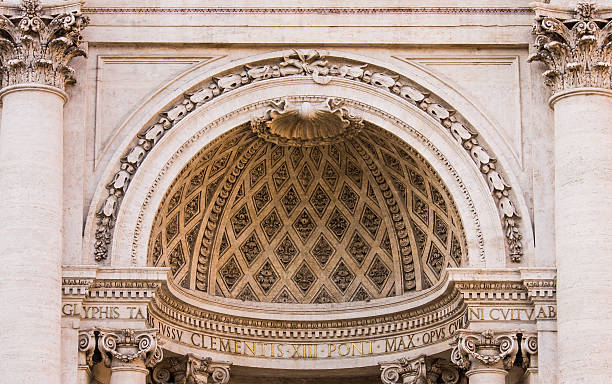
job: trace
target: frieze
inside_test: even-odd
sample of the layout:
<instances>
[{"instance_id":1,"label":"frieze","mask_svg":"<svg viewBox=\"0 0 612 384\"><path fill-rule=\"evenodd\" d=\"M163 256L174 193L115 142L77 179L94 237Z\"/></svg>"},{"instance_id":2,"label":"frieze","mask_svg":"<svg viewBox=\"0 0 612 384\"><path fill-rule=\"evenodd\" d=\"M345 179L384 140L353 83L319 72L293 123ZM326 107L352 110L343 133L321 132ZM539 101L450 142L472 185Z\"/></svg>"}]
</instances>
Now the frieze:
<instances>
[{"instance_id":1,"label":"frieze","mask_svg":"<svg viewBox=\"0 0 612 384\"><path fill-rule=\"evenodd\" d=\"M95 238L94 250L96 261L102 261L108 257L114 226L119 207L134 174L144 159L165 133L186 116L219 95L230 92L247 84L279 77L307 77L319 84L327 84L333 79L341 79L369 84L379 89L396 95L418 107L439 123L442 129L448 133L471 157L489 186L499 211L503 226L509 255L512 262L520 262L523 252L519 225L520 217L511 198L510 187L496 166L496 160L477 138L474 128L469 126L459 114L451 108L444 106L443 100L398 74L390 74L388 70L371 65L338 58L326 58L321 52L310 50L296 50L279 59L256 63L222 73L207 82L205 86L185 93L182 101L160 114L157 123L143 129L133 146L127 150L122 158L120 167L107 186L108 194L98 211Z\"/></svg>"},{"instance_id":2,"label":"frieze","mask_svg":"<svg viewBox=\"0 0 612 384\"><path fill-rule=\"evenodd\" d=\"M153 7L84 7L83 12L90 14L182 14L190 13L215 14L526 14L528 15L533 13L532 9L528 7L515 7L511 8L495 7L373 7L367 8L341 7L321 7L317 8L297 7L261 8L263 7L243 8L213 7L194 7L190 8L180 7L173 8Z\"/></svg>"},{"instance_id":3,"label":"frieze","mask_svg":"<svg viewBox=\"0 0 612 384\"><path fill-rule=\"evenodd\" d=\"M267 337L260 335L253 335L257 338L234 335L218 335L206 329L196 330L192 327L178 326L160 319L152 313L148 320L149 326L157 329L160 335L165 341L187 346L205 352L216 352L231 355L272 359L321 359L374 356L409 351L452 340L456 332L467 325L465 313L450 318L426 329L400 332L386 337L368 337L368 335L345 334L325 342L321 342L308 336L289 338L277 336Z\"/></svg>"}]
</instances>

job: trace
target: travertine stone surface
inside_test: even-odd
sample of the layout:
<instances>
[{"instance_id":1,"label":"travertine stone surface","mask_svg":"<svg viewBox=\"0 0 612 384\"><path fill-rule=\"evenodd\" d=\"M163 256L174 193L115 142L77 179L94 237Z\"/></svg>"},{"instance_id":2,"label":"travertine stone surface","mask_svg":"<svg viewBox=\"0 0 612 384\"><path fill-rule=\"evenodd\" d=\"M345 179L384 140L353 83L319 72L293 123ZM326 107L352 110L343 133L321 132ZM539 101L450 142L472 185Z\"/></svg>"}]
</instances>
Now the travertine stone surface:
<instances>
[{"instance_id":1,"label":"travertine stone surface","mask_svg":"<svg viewBox=\"0 0 612 384\"><path fill-rule=\"evenodd\" d=\"M560 376L560 383L603 382L609 381L612 364L609 358L610 348L608 343L602 341L612 339L612 327L603 325L612 323L612 307L609 302L612 295L612 286L609 281L612 270L610 255L612 251L612 237L608 226L612 219L612 196L606 192L612 187L612 169L608 166L612 161L612 90L580 88L555 95L551 101L555 112L555 170L556 186L555 190L558 281L558 345Z\"/></svg>"},{"instance_id":2,"label":"travertine stone surface","mask_svg":"<svg viewBox=\"0 0 612 384\"><path fill-rule=\"evenodd\" d=\"M34 84L2 89L2 129L0 133L0 199L3 203L3 218L0 222L0 254L2 258L2 282L0 286L0 303L11 309L0 312L0 343L2 347L0 354L0 372L10 373L13 381L27 383L42 382L60 384L61 329L60 325L61 285L62 187L62 111L65 100L64 93L54 88ZM32 343L27 340L36 340L37 349L34 354Z\"/></svg>"},{"instance_id":3,"label":"travertine stone surface","mask_svg":"<svg viewBox=\"0 0 612 384\"><path fill-rule=\"evenodd\" d=\"M612 3L602 0L596 6L567 0L431 0L404 2L397 0L112 0L1 0L0 5L0 75L1 88L0 153L0 382L65 384L227 384L231 365L231 384L486 384L606 384L609 380L610 266L612 147L610 87ZM459 338L453 358L462 368L450 366L452 341ZM88 50L88 57L70 60Z\"/></svg>"}]
</instances>

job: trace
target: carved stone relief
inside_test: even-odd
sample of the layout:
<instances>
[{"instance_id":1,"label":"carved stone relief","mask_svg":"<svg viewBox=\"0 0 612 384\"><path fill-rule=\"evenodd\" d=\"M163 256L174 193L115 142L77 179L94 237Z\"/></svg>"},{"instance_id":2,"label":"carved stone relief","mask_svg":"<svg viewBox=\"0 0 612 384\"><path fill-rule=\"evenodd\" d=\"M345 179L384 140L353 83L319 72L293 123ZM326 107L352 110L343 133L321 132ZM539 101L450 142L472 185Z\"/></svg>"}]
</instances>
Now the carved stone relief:
<instances>
[{"instance_id":1,"label":"carved stone relief","mask_svg":"<svg viewBox=\"0 0 612 384\"><path fill-rule=\"evenodd\" d=\"M153 384L225 384L229 382L230 376L230 363L222 362L213 362L211 358L204 358L190 353L184 356L179 356L166 358L153 369L151 376Z\"/></svg>"},{"instance_id":2,"label":"carved stone relief","mask_svg":"<svg viewBox=\"0 0 612 384\"><path fill-rule=\"evenodd\" d=\"M533 334L529 333L507 332L498 332L490 330L480 331L460 330L457 335L456 342L451 354L451 359L454 364L465 370L485 368L493 368L509 370L513 367L516 358L520 351L523 361L524 368L529 367L531 356L537 353L537 337Z\"/></svg>"},{"instance_id":3,"label":"carved stone relief","mask_svg":"<svg viewBox=\"0 0 612 384\"><path fill-rule=\"evenodd\" d=\"M79 56L84 56L85 52L79 48L82 42L81 32L89 22L88 18L75 11L51 15L42 14L42 7L38 0L27 0L22 2L20 16L8 18L0 14L0 29L3 33L0 43L0 64L2 68L1 87L27 83L35 83L52 86L63 90L66 84L74 83L74 69L68 65L73 58ZM117 175L118 180L123 176Z\"/></svg>"},{"instance_id":4,"label":"carved stone relief","mask_svg":"<svg viewBox=\"0 0 612 384\"><path fill-rule=\"evenodd\" d=\"M258 130L267 121L274 121L280 102L275 102L266 116L254 119L250 126L238 127L199 152L174 181L158 211L151 239L149 264L160 266L170 266L176 281L188 281L184 288L242 300L317 303L375 299L427 288L438 281L447 266L459 266L465 253L464 238L460 220L451 197L437 176L418 154L398 138L352 116L346 126L339 119L335 128L356 131L320 145L322 138L303 136L311 129L291 128L293 143L280 145ZM200 210L188 221L181 214L200 193L204 196ZM188 243L196 230L195 245L186 257L178 257L176 249L186 250L180 243ZM329 112L329 105L335 101L328 101L313 115L317 119ZM189 188L194 178L202 179L195 188ZM223 163L225 168L217 172L214 165ZM412 209L417 198L419 202L419 212ZM276 133L286 129L278 122ZM334 111L343 116L349 111ZM394 273L397 264L402 271ZM434 219L422 220L423 215Z\"/></svg>"},{"instance_id":5,"label":"carved stone relief","mask_svg":"<svg viewBox=\"0 0 612 384\"><path fill-rule=\"evenodd\" d=\"M446 360L440 359L429 358L423 355L413 359L401 358L397 361L380 363L381 375L382 384L457 384L460 378L460 374L459 370Z\"/></svg>"},{"instance_id":6,"label":"carved stone relief","mask_svg":"<svg viewBox=\"0 0 612 384\"><path fill-rule=\"evenodd\" d=\"M529 61L539 61L544 63L548 69L543 73L546 83L555 92L581 87L596 87L612 89L612 51L610 43L612 36L612 23L610 19L602 19L598 17L596 5L588 2L581 2L576 5L574 17L566 19L559 19L551 17L537 17L534 28L536 52L529 57Z\"/></svg>"},{"instance_id":7,"label":"carved stone relief","mask_svg":"<svg viewBox=\"0 0 612 384\"><path fill-rule=\"evenodd\" d=\"M341 79L369 84L383 91L392 93L417 106L441 124L441 128L448 132L454 140L468 152L490 187L500 213L506 237L509 256L512 261L519 262L523 254L519 224L520 218L510 195L510 187L496 166L496 160L477 138L477 135L457 113L444 105L440 99L410 81L380 68L346 60L328 59L318 52L297 50L278 60L256 63L214 78L204 86L186 93L183 100L162 113L155 124L146 128L138 135L138 139L121 160L121 166L107 187L109 194L98 210L95 247L95 259L99 261L107 258L115 220L120 203L132 177L146 156L164 134L187 115L219 95L251 83L279 77L294 76L305 76L320 84L327 84L333 79ZM311 187L313 169L322 166L320 177L334 191L339 179L337 172L331 164L338 161L337 153L329 153L327 162L322 160L320 148L309 153L311 164L296 171L295 166L301 162L305 152L301 149L290 150L289 160L278 167L274 164L274 177L271 183L277 190L285 187L289 170L299 172L301 180L293 187L303 189ZM297 109L278 104L273 114L284 121L298 122L297 116L310 116L316 108L303 106ZM265 124L257 129L260 135L289 144L298 142L290 135L284 138L275 127L273 131ZM328 103L326 113L331 121L341 122L340 127L352 120L341 110ZM405 198L401 191L402 185L415 185L416 190L422 192L418 177L411 179L409 183L395 183L396 173L388 179L400 190L400 198ZM349 184L357 182L360 177L357 169L347 162L345 170ZM343 130L327 129L315 134L319 139L332 140ZM262 168L252 170L250 183L258 182L257 177L267 171ZM398 164L382 153L384 166L392 170ZM211 193L222 181L221 177L207 181ZM289 204L297 202L296 193L288 193L285 198ZM369 161L363 156L370 157L368 143L364 143L362 161ZM414 208L423 213L423 205L417 202ZM437 199L436 207L444 211L444 205ZM365 194L372 200L377 200L374 194ZM307 235L308 230L306 226L302 235ZM219 159L219 164L223 164L226 159ZM347 199L344 205L352 203ZM282 152L278 149L274 156ZM273 156L271 162L277 161ZM242 184L237 186L239 192Z\"/></svg>"}]
</instances>

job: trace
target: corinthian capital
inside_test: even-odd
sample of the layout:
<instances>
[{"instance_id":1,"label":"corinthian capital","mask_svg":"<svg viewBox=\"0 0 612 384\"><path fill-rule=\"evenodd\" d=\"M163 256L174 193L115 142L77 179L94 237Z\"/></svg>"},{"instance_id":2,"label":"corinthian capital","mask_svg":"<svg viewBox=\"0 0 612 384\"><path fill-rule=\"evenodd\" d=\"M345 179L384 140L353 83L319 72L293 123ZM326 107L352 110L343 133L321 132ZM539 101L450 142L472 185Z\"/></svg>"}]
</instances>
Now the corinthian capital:
<instances>
[{"instance_id":1,"label":"corinthian capital","mask_svg":"<svg viewBox=\"0 0 612 384\"><path fill-rule=\"evenodd\" d=\"M581 87L588 87L611 88L612 36L612 22L608 19L598 19L596 5L592 3L578 3L573 18L561 19L550 17L537 16L534 28L536 52L529 57L529 61L540 61L546 65L547 69L543 74L546 84L556 92Z\"/></svg>"},{"instance_id":2,"label":"corinthian capital","mask_svg":"<svg viewBox=\"0 0 612 384\"><path fill-rule=\"evenodd\" d=\"M459 371L447 361L440 359L435 359L427 358L424 354L418 357L410 360L406 358L402 358L392 362L380 363L381 373L381 381L385 384L456 384L459 380Z\"/></svg>"},{"instance_id":3,"label":"corinthian capital","mask_svg":"<svg viewBox=\"0 0 612 384\"><path fill-rule=\"evenodd\" d=\"M140 330L125 329L116 332L110 331L101 331L101 338L98 343L105 364L110 367L116 363L144 365L148 367L153 367L162 360L163 354L161 349L158 344L158 336L155 329Z\"/></svg>"},{"instance_id":4,"label":"corinthian capital","mask_svg":"<svg viewBox=\"0 0 612 384\"><path fill-rule=\"evenodd\" d=\"M88 18L83 16L77 11L66 12L49 16L41 14L42 8L38 0L23 0L21 7L21 15L9 18L0 14L0 29L2 33L0 40L0 65L2 70L1 87L26 83L36 83L52 86L63 90L66 84L74 82L74 69L68 65L72 58L86 55L79 47L82 41L81 31L88 23Z\"/></svg>"},{"instance_id":5,"label":"corinthian capital","mask_svg":"<svg viewBox=\"0 0 612 384\"><path fill-rule=\"evenodd\" d=\"M230 378L230 363L226 362L213 362L211 358L203 358L190 353L183 357L172 357L165 359L159 364L155 368L152 373L152 380L154 384L227 384Z\"/></svg>"},{"instance_id":6,"label":"corinthian capital","mask_svg":"<svg viewBox=\"0 0 612 384\"><path fill-rule=\"evenodd\" d=\"M456 345L452 350L451 361L462 369L472 369L486 367L502 369L510 369L513 365L519 349L518 339L516 333L500 332L495 332L488 330L483 332L466 330L459 330Z\"/></svg>"}]
</instances>

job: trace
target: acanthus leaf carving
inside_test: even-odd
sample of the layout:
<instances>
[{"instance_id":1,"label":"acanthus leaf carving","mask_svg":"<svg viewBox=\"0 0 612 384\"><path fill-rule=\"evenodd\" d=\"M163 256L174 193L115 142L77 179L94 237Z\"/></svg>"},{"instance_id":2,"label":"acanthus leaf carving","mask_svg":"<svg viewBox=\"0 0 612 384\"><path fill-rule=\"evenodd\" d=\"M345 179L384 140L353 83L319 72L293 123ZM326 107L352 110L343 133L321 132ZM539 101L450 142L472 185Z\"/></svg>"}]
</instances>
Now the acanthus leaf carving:
<instances>
[{"instance_id":1,"label":"acanthus leaf carving","mask_svg":"<svg viewBox=\"0 0 612 384\"><path fill-rule=\"evenodd\" d=\"M368 64L351 62L343 62L335 58L333 63L320 52L312 50L296 50L282 57L247 66L222 76L214 77L206 82L198 89L186 92L182 100L159 115L158 121L141 132L132 146L121 160L120 168L112 177L112 181L107 186L108 193L96 214L97 220L94 248L94 254L97 261L104 261L108 256L116 218L122 199L136 171L144 159L164 134L190 113L219 95L252 83L278 77L299 76L309 77L318 84L327 84L333 79L342 79L364 83L392 93L417 106L435 120L469 153L485 179L489 184L504 226L507 245L511 261L520 263L523 253L521 232L519 228L520 217L510 195L511 187L505 182L501 173L496 167L496 159L490 155L474 133L459 119L456 112L445 107L442 102L406 79L402 79L398 74L387 74L374 68L367 69ZM361 125L360 119L353 120L336 100L328 100L328 112L335 116L341 115L340 121L350 121L351 125ZM287 106L278 102L271 111L280 115L287 113ZM313 108L307 108L306 112L311 113ZM205 281L200 281L200 285L206 285Z\"/></svg>"},{"instance_id":2,"label":"acanthus leaf carving","mask_svg":"<svg viewBox=\"0 0 612 384\"><path fill-rule=\"evenodd\" d=\"M103 362L110 367L113 359L116 359L124 363L130 363L141 358L145 366L149 367L153 367L163 359L163 353L161 348L158 344L159 336L155 329L137 330L127 328L119 331L100 331L101 337L98 343L98 347L102 353Z\"/></svg>"},{"instance_id":3,"label":"acanthus leaf carving","mask_svg":"<svg viewBox=\"0 0 612 384\"><path fill-rule=\"evenodd\" d=\"M516 332L495 332L491 330L479 331L463 330L459 330L457 336L455 345L451 353L451 361L461 369L472 369L476 363L478 366L494 367L509 370L513 365L519 349L518 338Z\"/></svg>"},{"instance_id":4,"label":"acanthus leaf carving","mask_svg":"<svg viewBox=\"0 0 612 384\"><path fill-rule=\"evenodd\" d=\"M534 46L537 51L528 58L529 62L538 61L544 63L548 69L543 74L546 84L555 92L581 87L595 87L611 89L612 85L612 20L597 18L597 8L594 3L586 2L579 2L575 9L574 18L562 19L540 16L536 18L534 27L535 41Z\"/></svg>"},{"instance_id":5,"label":"acanthus leaf carving","mask_svg":"<svg viewBox=\"0 0 612 384\"><path fill-rule=\"evenodd\" d=\"M381 381L385 384L436 384L440 383L447 384L454 384L458 383L460 376L458 369L446 360L429 358L423 354L413 359L408 359L404 357L392 362L380 363L381 375Z\"/></svg>"},{"instance_id":6,"label":"acanthus leaf carving","mask_svg":"<svg viewBox=\"0 0 612 384\"><path fill-rule=\"evenodd\" d=\"M205 358L189 353L184 356L178 357L172 357L165 359L153 369L152 376L153 383L158 384L228 384L230 377L230 369L231 363L225 362L215 362L209 357Z\"/></svg>"},{"instance_id":7,"label":"acanthus leaf carving","mask_svg":"<svg viewBox=\"0 0 612 384\"><path fill-rule=\"evenodd\" d=\"M83 40L81 33L90 20L78 11L65 12L51 16L43 15L39 0L24 0L21 5L21 15L10 19L5 16L0 16L0 29L3 33L0 43L0 66L2 67L1 86L5 87L18 84L35 83L51 86L63 90L67 84L75 83L74 70L68 63L76 56L85 56L85 52L79 48Z\"/></svg>"}]
</instances>

